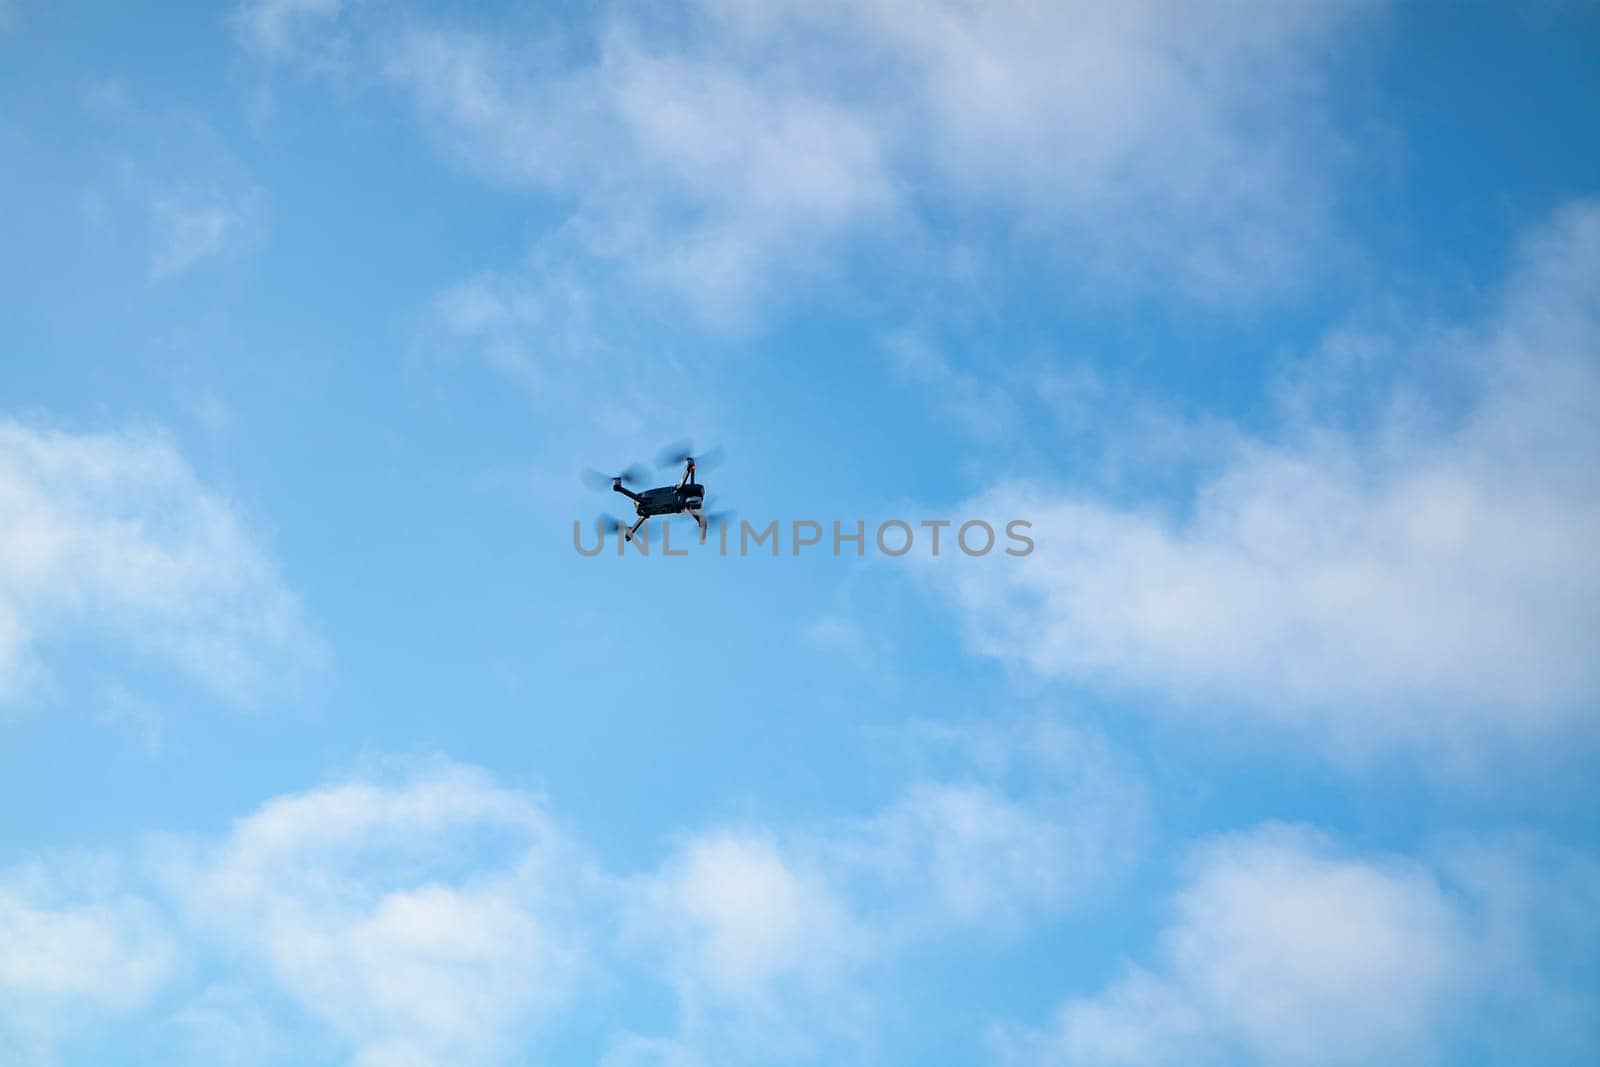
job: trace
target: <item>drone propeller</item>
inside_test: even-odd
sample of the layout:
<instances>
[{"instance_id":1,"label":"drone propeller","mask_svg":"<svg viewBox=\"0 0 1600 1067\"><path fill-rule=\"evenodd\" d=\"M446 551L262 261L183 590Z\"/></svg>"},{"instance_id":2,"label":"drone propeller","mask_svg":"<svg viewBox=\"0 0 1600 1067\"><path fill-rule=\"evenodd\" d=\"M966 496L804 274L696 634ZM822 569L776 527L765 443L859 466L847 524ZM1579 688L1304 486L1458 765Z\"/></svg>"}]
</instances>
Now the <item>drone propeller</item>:
<instances>
[{"instance_id":1,"label":"drone propeller","mask_svg":"<svg viewBox=\"0 0 1600 1067\"><path fill-rule=\"evenodd\" d=\"M732 509L706 510L707 506L714 504L718 499L716 494L706 496L702 504L701 514L705 517L708 527L726 523L736 516L736 512Z\"/></svg>"},{"instance_id":2,"label":"drone propeller","mask_svg":"<svg viewBox=\"0 0 1600 1067\"><path fill-rule=\"evenodd\" d=\"M692 460L698 470L709 470L721 462L723 455L721 448L712 448L696 455L692 442L685 440L668 446L659 453L656 461L658 466L663 468L683 465Z\"/></svg>"},{"instance_id":3,"label":"drone propeller","mask_svg":"<svg viewBox=\"0 0 1600 1067\"><path fill-rule=\"evenodd\" d=\"M640 465L635 464L614 475L609 475L591 468L585 468L582 474L583 481L594 489L610 489L617 480L626 485L642 485L650 478L649 472Z\"/></svg>"},{"instance_id":4,"label":"drone propeller","mask_svg":"<svg viewBox=\"0 0 1600 1067\"><path fill-rule=\"evenodd\" d=\"M628 525L608 514L602 513L597 517L596 524L603 533L608 535L628 528Z\"/></svg>"}]
</instances>

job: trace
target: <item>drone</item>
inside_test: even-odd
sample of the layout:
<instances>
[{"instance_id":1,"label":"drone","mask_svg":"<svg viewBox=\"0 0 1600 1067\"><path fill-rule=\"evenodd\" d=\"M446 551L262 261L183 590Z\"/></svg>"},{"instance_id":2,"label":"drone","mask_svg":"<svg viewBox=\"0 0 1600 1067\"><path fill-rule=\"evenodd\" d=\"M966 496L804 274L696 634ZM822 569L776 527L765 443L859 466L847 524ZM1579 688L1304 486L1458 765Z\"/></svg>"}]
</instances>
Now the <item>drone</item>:
<instances>
[{"instance_id":1,"label":"drone","mask_svg":"<svg viewBox=\"0 0 1600 1067\"><path fill-rule=\"evenodd\" d=\"M729 512L707 512L705 486L696 479L697 469L714 467L721 459L721 449L713 449L696 456L690 442L682 442L663 449L657 459L658 467L665 468L683 465L683 473L677 484L635 491L631 486L641 486L651 475L637 463L612 476L593 470L585 470L585 479L593 488L607 488L628 498L634 505L636 520L630 527L608 515L602 515L600 520L606 533L622 529L625 540L631 541L648 519L659 516L687 515L695 521L699 529L701 544L705 543L708 525L723 521Z\"/></svg>"}]
</instances>

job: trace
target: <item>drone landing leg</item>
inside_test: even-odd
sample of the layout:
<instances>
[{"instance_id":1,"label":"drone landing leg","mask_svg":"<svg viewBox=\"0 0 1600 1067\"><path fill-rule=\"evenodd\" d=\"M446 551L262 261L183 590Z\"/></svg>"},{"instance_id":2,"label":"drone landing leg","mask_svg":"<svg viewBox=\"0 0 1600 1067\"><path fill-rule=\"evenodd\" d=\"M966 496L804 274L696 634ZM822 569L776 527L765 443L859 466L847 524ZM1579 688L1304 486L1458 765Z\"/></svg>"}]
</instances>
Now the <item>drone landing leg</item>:
<instances>
[{"instance_id":1,"label":"drone landing leg","mask_svg":"<svg viewBox=\"0 0 1600 1067\"><path fill-rule=\"evenodd\" d=\"M690 511L689 513L694 519L699 527L700 537L700 544L706 543L707 527L707 522L703 512Z\"/></svg>"},{"instance_id":2,"label":"drone landing leg","mask_svg":"<svg viewBox=\"0 0 1600 1067\"><path fill-rule=\"evenodd\" d=\"M648 517L640 517L636 523L625 533L626 540L631 541L639 529L645 522Z\"/></svg>"}]
</instances>

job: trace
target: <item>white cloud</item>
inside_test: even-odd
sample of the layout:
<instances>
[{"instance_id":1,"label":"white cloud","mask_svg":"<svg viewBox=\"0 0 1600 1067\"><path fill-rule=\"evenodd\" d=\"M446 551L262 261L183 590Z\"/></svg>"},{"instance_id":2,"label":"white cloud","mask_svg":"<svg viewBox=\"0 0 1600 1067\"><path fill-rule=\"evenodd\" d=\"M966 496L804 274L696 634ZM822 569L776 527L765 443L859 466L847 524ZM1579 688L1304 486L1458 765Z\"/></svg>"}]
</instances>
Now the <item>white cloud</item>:
<instances>
[{"instance_id":1,"label":"white cloud","mask_svg":"<svg viewBox=\"0 0 1600 1067\"><path fill-rule=\"evenodd\" d=\"M480 1062L497 1058L521 1029L572 997L584 957L582 926L575 921L584 871L531 797L496 786L479 772L445 765L392 785L352 782L279 798L237 823L220 844L178 851L164 863L165 877L192 923L255 960L308 1012L326 1021L355 1049L355 1062L364 1066Z\"/></svg>"},{"instance_id":2,"label":"white cloud","mask_svg":"<svg viewBox=\"0 0 1600 1067\"><path fill-rule=\"evenodd\" d=\"M505 41L461 31L412 29L385 61L388 75L414 94L421 113L447 143L481 168L511 183L568 197L575 206L567 231L579 260L622 266L625 277L644 280L686 297L707 321L734 324L786 279L817 269L824 250L853 223L888 211L894 197L874 133L857 116L821 97L687 56L654 50L628 27L602 33L599 59L590 67L549 66L552 48Z\"/></svg>"},{"instance_id":3,"label":"white cloud","mask_svg":"<svg viewBox=\"0 0 1600 1067\"><path fill-rule=\"evenodd\" d=\"M1469 399L1459 413L1397 393L1372 434L1357 434L1319 420L1291 427L1280 441L1245 438L1198 487L1191 506L1181 516L1028 485L999 486L965 510L1033 520L1038 548L1032 557L934 569L961 605L975 647L1046 675L1156 694L1167 707L1192 711L1220 706L1311 732L1345 751L1405 744L1470 755L1486 737L1537 741L1591 735L1600 679L1600 561L1590 545L1600 520L1600 301L1600 207L1576 205L1532 239L1497 313L1484 326L1448 333L1449 364L1467 378Z\"/></svg>"},{"instance_id":4,"label":"white cloud","mask_svg":"<svg viewBox=\"0 0 1600 1067\"><path fill-rule=\"evenodd\" d=\"M910 946L933 942L964 929L1003 937L1059 917L1109 882L1132 858L1143 822L1142 793L1096 745L1070 731L1040 724L1024 730L963 733L947 739L964 752L965 771L916 781L875 815L787 828L721 828L690 836L656 873L631 882L626 913L632 941L653 947L679 996L683 1014L680 1039L715 1062L753 1048L813 1057L831 1042L856 1040L867 1028L876 982Z\"/></svg>"},{"instance_id":5,"label":"white cloud","mask_svg":"<svg viewBox=\"0 0 1600 1067\"><path fill-rule=\"evenodd\" d=\"M956 368L926 340L911 334L902 333L885 339L884 345L894 369L901 378L927 391L952 420L977 440L987 443L1002 441L1013 435L1021 417L1020 408L1007 389L993 380L993 375L982 376Z\"/></svg>"},{"instance_id":6,"label":"white cloud","mask_svg":"<svg viewBox=\"0 0 1600 1067\"><path fill-rule=\"evenodd\" d=\"M659 321L612 303L605 286L595 286L559 254L544 248L519 270L480 273L445 290L429 305L420 333L420 348L431 358L479 363L524 389L548 426L567 425L574 441L600 433L625 456L638 449L644 455L687 425L715 427L718 405L702 364L694 354L684 358L662 339ZM552 467L568 470L593 460L574 453ZM566 493L571 475L551 476L551 492ZM664 394L678 398L670 411L659 403Z\"/></svg>"},{"instance_id":7,"label":"white cloud","mask_svg":"<svg viewBox=\"0 0 1600 1067\"><path fill-rule=\"evenodd\" d=\"M1544 871L1500 847L1478 847L1502 873L1511 869L1536 890L1513 912L1485 922L1487 895L1481 883L1448 881L1441 873L1410 862L1344 855L1323 837L1301 828L1267 826L1252 833L1215 840L1200 850L1161 939L1158 969L1133 968L1098 995L1067 1002L1050 1033L1030 1044L1037 1060L1085 1065L1141 1065L1228 1062L1328 1065L1389 1061L1430 1063L1454 1046L1484 1048L1478 1028L1493 1032L1498 1023L1476 1021L1498 1000L1528 1001L1523 984L1540 973L1539 961L1506 953L1503 926L1527 932L1539 926L1542 908L1563 903ZM1547 1020L1522 1016L1515 1032L1496 1036L1507 1051L1594 1042L1594 1027L1551 1034ZM1596 889L1591 865L1583 892ZM1569 936L1584 924L1564 924Z\"/></svg>"},{"instance_id":8,"label":"white cloud","mask_svg":"<svg viewBox=\"0 0 1600 1067\"><path fill-rule=\"evenodd\" d=\"M846 89L853 105L866 108L905 175L929 175L958 195L1005 212L1028 227L1064 231L1093 270L1136 285L1176 283L1203 298L1231 297L1291 285L1308 273L1307 244L1322 236L1329 161L1318 118L1324 68L1338 38L1378 5L1365 3L1241 4L1204 8L1152 0L1108 6L1093 3L916 3L905 0L862 3L709 4L755 41L773 49L805 27L853 61L828 71L808 68L818 78L869 68L880 72L865 88Z\"/></svg>"},{"instance_id":9,"label":"white cloud","mask_svg":"<svg viewBox=\"0 0 1600 1067\"><path fill-rule=\"evenodd\" d=\"M477 351L492 368L528 386L534 393L560 392L567 383L560 375L561 370L585 364L583 357L599 349L603 344L587 287L557 270L541 270L537 286L522 279L487 272L450 287L434 301L433 318L437 333L447 346L462 343Z\"/></svg>"},{"instance_id":10,"label":"white cloud","mask_svg":"<svg viewBox=\"0 0 1600 1067\"><path fill-rule=\"evenodd\" d=\"M270 55L294 52L290 39L360 39L367 71L379 70L414 96L421 116L455 155L496 178L554 198L568 208L567 250L584 271L657 285L715 324L738 324L805 284L836 276L854 248L887 231L941 248L946 222L926 228L918 218L955 211L985 228L1067 238L1073 255L1058 264L1067 276L1182 289L1203 300L1230 299L1292 289L1312 273L1327 242L1333 140L1320 117L1327 68L1342 38L1365 23L1371 3L1234 4L1202 10L1165 0L1125 4L1004 2L744 4L705 0L647 18L621 7L560 31L506 34L318 2L245 4L238 17L248 44Z\"/></svg>"},{"instance_id":11,"label":"white cloud","mask_svg":"<svg viewBox=\"0 0 1600 1067\"><path fill-rule=\"evenodd\" d=\"M887 878L908 921L937 926L956 924L1001 925L1019 915L1050 913L1117 865L1108 856L1124 857L1112 830L1118 823L1104 807L1117 802L1105 797L1079 797L1076 805L1065 796L1038 803L1021 802L985 784L939 784L916 785L870 825L868 862ZM1130 812L1128 823L1138 822Z\"/></svg>"},{"instance_id":12,"label":"white cloud","mask_svg":"<svg viewBox=\"0 0 1600 1067\"><path fill-rule=\"evenodd\" d=\"M1142 785L1096 737L1043 721L1025 725L956 730L926 727L933 748L952 748L963 757L956 767L937 775L922 775L875 815L817 835L808 842L854 888L859 908L883 941L894 947L961 928L982 929L1003 935L1069 909L1115 879L1136 857L1144 829L1145 801Z\"/></svg>"},{"instance_id":13,"label":"white cloud","mask_svg":"<svg viewBox=\"0 0 1600 1067\"><path fill-rule=\"evenodd\" d=\"M1109 883L1137 845L1140 793L1085 739L1053 727L958 735L965 773L924 776L875 814L799 825L711 829L688 836L658 868L632 877L608 875L556 827L540 801L470 768L440 763L275 797L216 839L166 839L144 853L155 882L135 893L124 872L103 863L36 865L0 877L0 1041L44 1061L75 1034L116 1024L142 1040L154 1033L206 1063L240 1051L238 1063L347 1054L362 1065L489 1063L527 1059L572 1017L606 1021L619 988L633 1004L654 1000L658 981L678 997L678 1018L665 1033L595 1033L612 1064L859 1058L900 983L903 955L964 931L1004 939L1052 922ZM1204 843L1196 852L1151 966L1130 968L1098 995L1069 1000L1047 1032L1016 1034L1015 1045L1033 1058L1091 1064L1202 1063L1236 1051L1266 1062L1307 1065L1370 1062L1378 1055L1420 1063L1457 1042L1546 1062L1583 1062L1600 1042L1600 1017L1587 978L1600 935L1593 908L1600 870L1592 858L1534 840L1445 839L1425 862L1348 854L1311 830L1272 826ZM178 959L192 959L202 986L179 997ZM280 1012L290 1002L327 1028L310 1032Z\"/></svg>"},{"instance_id":14,"label":"white cloud","mask_svg":"<svg viewBox=\"0 0 1600 1067\"><path fill-rule=\"evenodd\" d=\"M285 674L293 674L317 656L294 596L227 500L203 487L170 442L158 434L138 431L79 435L0 420L0 698L15 698L40 668L40 653L52 643L87 634L170 663L227 697L248 701Z\"/></svg>"},{"instance_id":15,"label":"white cloud","mask_svg":"<svg viewBox=\"0 0 1600 1067\"><path fill-rule=\"evenodd\" d=\"M77 1028L139 1011L174 973L178 951L162 920L145 901L107 888L108 875L101 861L57 863L35 863L0 875L0 1050L9 1062L48 1062L53 1047Z\"/></svg>"},{"instance_id":16,"label":"white cloud","mask_svg":"<svg viewBox=\"0 0 1600 1067\"><path fill-rule=\"evenodd\" d=\"M807 869L763 834L717 831L690 840L644 887L641 902L672 942L667 955L675 984L693 1014L702 996L729 999L770 1012L782 1006L771 997L775 986L782 978L831 986L838 981L837 971L865 952L865 937L822 873Z\"/></svg>"},{"instance_id":17,"label":"white cloud","mask_svg":"<svg viewBox=\"0 0 1600 1067\"><path fill-rule=\"evenodd\" d=\"M140 886L108 867L66 904L19 876L0 883L0 991L28 989L17 1010L42 1056L60 1034L43 1023L59 1019L120 1024L171 976L179 943L204 985L165 998L173 1007L151 1033L202 1060L243 1041L248 1063L341 1046L362 1065L501 1062L533 1049L568 1013L598 1004L624 979L636 995L660 983L677 996L677 1020L668 1034L616 1033L609 1038L614 1062L690 1062L854 1046L867 1033L875 1004L866 977L890 974L903 951L965 928L1008 934L1056 918L1122 869L1142 820L1139 794L1096 746L1055 727L946 737L965 772L924 778L877 814L797 825L715 827L690 835L656 868L633 875L609 874L560 830L538 800L468 767L443 763L366 776L272 799L217 838L167 837L144 849ZM281 1014L279 994L328 1029L309 1033Z\"/></svg>"}]
</instances>

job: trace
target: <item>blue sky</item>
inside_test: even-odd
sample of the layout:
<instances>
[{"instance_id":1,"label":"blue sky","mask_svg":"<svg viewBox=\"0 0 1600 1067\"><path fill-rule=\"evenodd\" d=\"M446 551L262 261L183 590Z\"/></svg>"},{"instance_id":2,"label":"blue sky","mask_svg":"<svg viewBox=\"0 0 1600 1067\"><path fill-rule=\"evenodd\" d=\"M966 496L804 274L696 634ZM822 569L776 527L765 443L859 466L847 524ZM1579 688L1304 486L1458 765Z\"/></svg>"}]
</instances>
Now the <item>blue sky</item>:
<instances>
[{"instance_id":1,"label":"blue sky","mask_svg":"<svg viewBox=\"0 0 1600 1067\"><path fill-rule=\"evenodd\" d=\"M1600 1048L1600 811L1594 788L1600 683L1600 21L1587 4L1179 3L737 2L589 6L276 0L160 8L0 0L0 1061L28 1064L898 1063L1117 1064L1592 1063ZM583 466L617 470L684 436L727 449L711 490L750 521L1030 520L1030 556L796 556L578 557L572 523L618 507L579 481Z\"/></svg>"}]
</instances>

